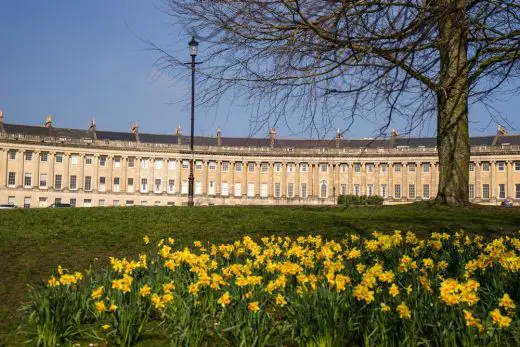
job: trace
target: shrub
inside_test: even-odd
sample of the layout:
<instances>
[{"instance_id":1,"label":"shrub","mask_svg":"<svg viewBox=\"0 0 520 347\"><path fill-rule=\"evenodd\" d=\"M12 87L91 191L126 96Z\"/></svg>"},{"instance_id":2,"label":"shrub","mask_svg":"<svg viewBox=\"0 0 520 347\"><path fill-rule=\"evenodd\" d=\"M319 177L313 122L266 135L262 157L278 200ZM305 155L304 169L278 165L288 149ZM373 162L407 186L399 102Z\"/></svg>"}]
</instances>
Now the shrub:
<instances>
[{"instance_id":1,"label":"shrub","mask_svg":"<svg viewBox=\"0 0 520 347\"><path fill-rule=\"evenodd\" d=\"M384 199L380 196L375 195L371 196L363 195L340 195L337 201L338 205L350 206L353 205L383 205Z\"/></svg>"}]
</instances>

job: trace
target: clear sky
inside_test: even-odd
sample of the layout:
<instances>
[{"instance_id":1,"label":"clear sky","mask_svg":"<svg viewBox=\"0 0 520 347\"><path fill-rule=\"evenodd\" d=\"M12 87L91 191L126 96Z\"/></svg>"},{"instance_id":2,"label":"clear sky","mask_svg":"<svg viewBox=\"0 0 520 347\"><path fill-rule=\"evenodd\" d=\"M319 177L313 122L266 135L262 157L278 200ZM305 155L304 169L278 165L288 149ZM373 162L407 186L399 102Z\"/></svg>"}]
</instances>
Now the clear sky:
<instances>
[{"instance_id":1,"label":"clear sky","mask_svg":"<svg viewBox=\"0 0 520 347\"><path fill-rule=\"evenodd\" d=\"M143 133L173 133L179 124L185 134L189 133L189 109L190 81L161 74L153 67L157 57L141 38L155 42L168 48L176 57L190 59L187 47L188 31L182 32L171 26L171 19L160 10L161 0L50 0L40 1L18 0L0 0L0 106L8 123L39 125L49 113L53 115L54 127L87 128L91 119L96 118L98 130L130 131L131 123L137 120ZM238 102L232 105L225 103L196 115L196 135L215 135L217 127L221 127L225 136L250 136L249 111ZM520 129L520 96L505 95L492 104L516 129ZM470 135L493 134L496 126L490 119L485 107L472 107L470 111ZM370 137L378 127L371 122L360 121L344 136L348 138ZM433 135L435 126L434 121L423 129L420 135ZM276 130L280 137L290 135L288 130L281 126ZM267 136L267 130L254 136ZM198 49L205 49L203 41ZM393 124L398 128L402 124Z\"/></svg>"}]
</instances>

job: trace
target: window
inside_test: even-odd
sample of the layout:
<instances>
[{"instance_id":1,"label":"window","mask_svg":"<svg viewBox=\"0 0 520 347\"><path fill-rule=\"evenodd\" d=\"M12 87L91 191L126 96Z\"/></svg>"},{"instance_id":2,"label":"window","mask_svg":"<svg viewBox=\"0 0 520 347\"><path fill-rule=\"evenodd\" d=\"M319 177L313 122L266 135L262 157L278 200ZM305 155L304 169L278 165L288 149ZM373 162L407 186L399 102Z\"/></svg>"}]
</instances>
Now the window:
<instances>
[{"instance_id":1,"label":"window","mask_svg":"<svg viewBox=\"0 0 520 347\"><path fill-rule=\"evenodd\" d=\"M489 199L490 195L489 197L490 192L489 189L489 184L483 184L482 187L482 195L483 199Z\"/></svg>"},{"instance_id":2,"label":"window","mask_svg":"<svg viewBox=\"0 0 520 347\"><path fill-rule=\"evenodd\" d=\"M172 194L175 193L175 180L173 179L169 179L168 182L168 193Z\"/></svg>"},{"instance_id":3,"label":"window","mask_svg":"<svg viewBox=\"0 0 520 347\"><path fill-rule=\"evenodd\" d=\"M401 172L401 163L395 163L394 166L394 171L397 172Z\"/></svg>"},{"instance_id":4,"label":"window","mask_svg":"<svg viewBox=\"0 0 520 347\"><path fill-rule=\"evenodd\" d=\"M430 185L428 184L423 184L423 198L426 199L430 199Z\"/></svg>"},{"instance_id":5,"label":"window","mask_svg":"<svg viewBox=\"0 0 520 347\"><path fill-rule=\"evenodd\" d=\"M366 166L367 172L372 173L373 171L373 169L374 165L372 164L366 164Z\"/></svg>"},{"instance_id":6,"label":"window","mask_svg":"<svg viewBox=\"0 0 520 347\"><path fill-rule=\"evenodd\" d=\"M255 188L254 183L248 183L248 187L247 194L248 197L254 197L255 195Z\"/></svg>"},{"instance_id":7,"label":"window","mask_svg":"<svg viewBox=\"0 0 520 347\"><path fill-rule=\"evenodd\" d=\"M422 165L423 173L429 173L430 171L430 164L428 163L423 163Z\"/></svg>"},{"instance_id":8,"label":"window","mask_svg":"<svg viewBox=\"0 0 520 347\"><path fill-rule=\"evenodd\" d=\"M387 198L387 185L385 184L381 184L380 189L380 193L383 198Z\"/></svg>"},{"instance_id":9,"label":"window","mask_svg":"<svg viewBox=\"0 0 520 347\"><path fill-rule=\"evenodd\" d=\"M261 186L260 195L263 199L264 198L268 197L268 187L267 183L261 183Z\"/></svg>"},{"instance_id":10,"label":"window","mask_svg":"<svg viewBox=\"0 0 520 347\"><path fill-rule=\"evenodd\" d=\"M76 190L77 188L77 176L75 175L71 175L69 181L69 189L72 190Z\"/></svg>"},{"instance_id":11,"label":"window","mask_svg":"<svg viewBox=\"0 0 520 347\"><path fill-rule=\"evenodd\" d=\"M517 161L513 164L515 164L515 171L520 171L520 161Z\"/></svg>"},{"instance_id":12,"label":"window","mask_svg":"<svg viewBox=\"0 0 520 347\"><path fill-rule=\"evenodd\" d=\"M210 161L209 164L209 171L213 172L216 171L216 162L212 161Z\"/></svg>"},{"instance_id":13,"label":"window","mask_svg":"<svg viewBox=\"0 0 520 347\"><path fill-rule=\"evenodd\" d=\"M261 163L261 172L264 173L268 172L268 164L264 162L265 163Z\"/></svg>"},{"instance_id":14,"label":"window","mask_svg":"<svg viewBox=\"0 0 520 347\"><path fill-rule=\"evenodd\" d=\"M275 170L276 172L280 172L281 170L281 163L276 163L274 164L275 166Z\"/></svg>"},{"instance_id":15,"label":"window","mask_svg":"<svg viewBox=\"0 0 520 347\"><path fill-rule=\"evenodd\" d=\"M248 166L248 172L255 172L255 164L253 163L249 163L247 164Z\"/></svg>"},{"instance_id":16,"label":"window","mask_svg":"<svg viewBox=\"0 0 520 347\"><path fill-rule=\"evenodd\" d=\"M287 188L287 197L289 198L293 198L294 194L294 190L293 183L288 183Z\"/></svg>"},{"instance_id":17,"label":"window","mask_svg":"<svg viewBox=\"0 0 520 347\"><path fill-rule=\"evenodd\" d=\"M345 184L341 184L341 195L346 195L347 193L347 185Z\"/></svg>"},{"instance_id":18,"label":"window","mask_svg":"<svg viewBox=\"0 0 520 347\"><path fill-rule=\"evenodd\" d=\"M237 172L241 172L242 170L242 163L240 162L236 162L235 165L235 171Z\"/></svg>"},{"instance_id":19,"label":"window","mask_svg":"<svg viewBox=\"0 0 520 347\"><path fill-rule=\"evenodd\" d=\"M86 207L92 207L92 200L90 199L84 199L83 206Z\"/></svg>"},{"instance_id":20,"label":"window","mask_svg":"<svg viewBox=\"0 0 520 347\"><path fill-rule=\"evenodd\" d=\"M229 163L227 162L222 162L222 172L228 172L229 170Z\"/></svg>"},{"instance_id":21,"label":"window","mask_svg":"<svg viewBox=\"0 0 520 347\"><path fill-rule=\"evenodd\" d=\"M241 192L241 183L238 183L238 182L234 184L234 194L236 197L240 197L242 193Z\"/></svg>"},{"instance_id":22,"label":"window","mask_svg":"<svg viewBox=\"0 0 520 347\"><path fill-rule=\"evenodd\" d=\"M126 205L127 207L131 207L134 206L134 200L126 200Z\"/></svg>"},{"instance_id":23,"label":"window","mask_svg":"<svg viewBox=\"0 0 520 347\"><path fill-rule=\"evenodd\" d=\"M71 164L73 165L77 165L78 161L78 156L76 155L71 155L70 160Z\"/></svg>"},{"instance_id":24,"label":"window","mask_svg":"<svg viewBox=\"0 0 520 347\"><path fill-rule=\"evenodd\" d=\"M168 163L168 169L171 170L175 170L176 163L175 160L169 160Z\"/></svg>"},{"instance_id":25,"label":"window","mask_svg":"<svg viewBox=\"0 0 520 347\"><path fill-rule=\"evenodd\" d=\"M505 184L499 184L499 199L505 199L506 195L505 197Z\"/></svg>"},{"instance_id":26,"label":"window","mask_svg":"<svg viewBox=\"0 0 520 347\"><path fill-rule=\"evenodd\" d=\"M482 171L490 171L490 166L489 162L482 162Z\"/></svg>"},{"instance_id":27,"label":"window","mask_svg":"<svg viewBox=\"0 0 520 347\"><path fill-rule=\"evenodd\" d=\"M47 198L45 197L39 197L39 207L46 207L47 205Z\"/></svg>"},{"instance_id":28,"label":"window","mask_svg":"<svg viewBox=\"0 0 520 347\"><path fill-rule=\"evenodd\" d=\"M24 187L27 188L32 188L32 177L31 173L27 173L25 174L24 175Z\"/></svg>"},{"instance_id":29,"label":"window","mask_svg":"<svg viewBox=\"0 0 520 347\"><path fill-rule=\"evenodd\" d=\"M515 184L515 190L516 188L515 197L516 199L520 199L520 184Z\"/></svg>"},{"instance_id":30,"label":"window","mask_svg":"<svg viewBox=\"0 0 520 347\"><path fill-rule=\"evenodd\" d=\"M213 181L209 181L208 190L208 195L215 195L215 182Z\"/></svg>"},{"instance_id":31,"label":"window","mask_svg":"<svg viewBox=\"0 0 520 347\"><path fill-rule=\"evenodd\" d=\"M107 157L105 156L100 156L99 159L99 165L102 167L106 167L107 159Z\"/></svg>"},{"instance_id":32,"label":"window","mask_svg":"<svg viewBox=\"0 0 520 347\"><path fill-rule=\"evenodd\" d=\"M54 203L57 204L61 204L62 200L61 198L55 198L55 199Z\"/></svg>"},{"instance_id":33,"label":"window","mask_svg":"<svg viewBox=\"0 0 520 347\"><path fill-rule=\"evenodd\" d=\"M92 160L93 160L92 156L85 156L85 165L90 165L92 164Z\"/></svg>"},{"instance_id":34,"label":"window","mask_svg":"<svg viewBox=\"0 0 520 347\"><path fill-rule=\"evenodd\" d=\"M56 154L55 159L56 163L63 163L63 154Z\"/></svg>"},{"instance_id":35,"label":"window","mask_svg":"<svg viewBox=\"0 0 520 347\"><path fill-rule=\"evenodd\" d=\"M141 206L146 206L147 205L147 201L146 200L142 200L144 201L141 201Z\"/></svg>"},{"instance_id":36,"label":"window","mask_svg":"<svg viewBox=\"0 0 520 347\"><path fill-rule=\"evenodd\" d=\"M9 196L7 202L8 200L8 204L11 205L15 205L15 197L13 196Z\"/></svg>"},{"instance_id":37,"label":"window","mask_svg":"<svg viewBox=\"0 0 520 347\"><path fill-rule=\"evenodd\" d=\"M307 198L307 183L301 183L301 197L303 198Z\"/></svg>"},{"instance_id":38,"label":"window","mask_svg":"<svg viewBox=\"0 0 520 347\"><path fill-rule=\"evenodd\" d=\"M183 180L181 184L181 194L188 194L189 190L189 187L188 180Z\"/></svg>"},{"instance_id":39,"label":"window","mask_svg":"<svg viewBox=\"0 0 520 347\"><path fill-rule=\"evenodd\" d=\"M354 166L354 172L356 173L360 173L361 171L361 164L357 163L355 163Z\"/></svg>"},{"instance_id":40,"label":"window","mask_svg":"<svg viewBox=\"0 0 520 347\"><path fill-rule=\"evenodd\" d=\"M39 181L39 185L40 189L46 189L47 187L47 174L40 174Z\"/></svg>"},{"instance_id":41,"label":"window","mask_svg":"<svg viewBox=\"0 0 520 347\"><path fill-rule=\"evenodd\" d=\"M8 186L11 187L15 187L16 183L16 176L15 172L9 172L8 175Z\"/></svg>"},{"instance_id":42,"label":"window","mask_svg":"<svg viewBox=\"0 0 520 347\"><path fill-rule=\"evenodd\" d=\"M133 192L134 188L134 178L131 178L131 177L127 179L127 191L129 192Z\"/></svg>"},{"instance_id":43,"label":"window","mask_svg":"<svg viewBox=\"0 0 520 347\"><path fill-rule=\"evenodd\" d=\"M354 184L354 195L359 196L361 194L360 189L360 185L358 184Z\"/></svg>"},{"instance_id":44,"label":"window","mask_svg":"<svg viewBox=\"0 0 520 347\"><path fill-rule=\"evenodd\" d=\"M469 190L468 188L469 194L469 199L474 199L475 197L475 185L473 184L469 184Z\"/></svg>"},{"instance_id":45,"label":"window","mask_svg":"<svg viewBox=\"0 0 520 347\"><path fill-rule=\"evenodd\" d=\"M11 151L13 150L9 151L9 159L12 160L16 160L16 151Z\"/></svg>"},{"instance_id":46,"label":"window","mask_svg":"<svg viewBox=\"0 0 520 347\"><path fill-rule=\"evenodd\" d=\"M202 193L202 186L201 181L196 181L195 184L194 191L195 189L194 194L197 195L201 195Z\"/></svg>"},{"instance_id":47,"label":"window","mask_svg":"<svg viewBox=\"0 0 520 347\"><path fill-rule=\"evenodd\" d=\"M280 183L275 183L274 186L274 192L275 198L280 198L281 196L281 187Z\"/></svg>"},{"instance_id":48,"label":"window","mask_svg":"<svg viewBox=\"0 0 520 347\"><path fill-rule=\"evenodd\" d=\"M394 198L399 199L401 198L401 185L399 184L395 184L394 187Z\"/></svg>"},{"instance_id":49,"label":"window","mask_svg":"<svg viewBox=\"0 0 520 347\"><path fill-rule=\"evenodd\" d=\"M141 192L145 192L144 193L148 192L148 182L147 178L142 178L141 181L141 186L140 188Z\"/></svg>"},{"instance_id":50,"label":"window","mask_svg":"<svg viewBox=\"0 0 520 347\"><path fill-rule=\"evenodd\" d=\"M23 208L30 208L31 204L31 198L29 197L25 197L24 199L24 203Z\"/></svg>"},{"instance_id":51,"label":"window","mask_svg":"<svg viewBox=\"0 0 520 347\"><path fill-rule=\"evenodd\" d=\"M155 201L154 204L154 206L160 206L161 204L161 202L159 201Z\"/></svg>"},{"instance_id":52,"label":"window","mask_svg":"<svg viewBox=\"0 0 520 347\"><path fill-rule=\"evenodd\" d=\"M327 181L323 180L320 185L320 197L322 198L326 198L327 196Z\"/></svg>"},{"instance_id":53,"label":"window","mask_svg":"<svg viewBox=\"0 0 520 347\"><path fill-rule=\"evenodd\" d=\"M92 187L91 188L92 181L92 177L90 176L85 176L84 189L86 191L91 191Z\"/></svg>"},{"instance_id":54,"label":"window","mask_svg":"<svg viewBox=\"0 0 520 347\"><path fill-rule=\"evenodd\" d=\"M287 166L287 172L293 172L294 170L294 164L290 163L288 163Z\"/></svg>"},{"instance_id":55,"label":"window","mask_svg":"<svg viewBox=\"0 0 520 347\"><path fill-rule=\"evenodd\" d=\"M134 168L135 164L135 158L133 157L129 157L127 163L127 167L130 168Z\"/></svg>"},{"instance_id":56,"label":"window","mask_svg":"<svg viewBox=\"0 0 520 347\"><path fill-rule=\"evenodd\" d=\"M155 193L160 193L161 191L161 179L155 179L155 183L154 188Z\"/></svg>"},{"instance_id":57,"label":"window","mask_svg":"<svg viewBox=\"0 0 520 347\"><path fill-rule=\"evenodd\" d=\"M388 164L381 164L380 169L381 173L387 173L388 169Z\"/></svg>"},{"instance_id":58,"label":"window","mask_svg":"<svg viewBox=\"0 0 520 347\"><path fill-rule=\"evenodd\" d=\"M182 168L184 169L188 169L189 167L189 161L185 160L182 162Z\"/></svg>"},{"instance_id":59,"label":"window","mask_svg":"<svg viewBox=\"0 0 520 347\"><path fill-rule=\"evenodd\" d=\"M475 163L471 162L469 164L469 170L470 172L474 172L475 170Z\"/></svg>"},{"instance_id":60,"label":"window","mask_svg":"<svg viewBox=\"0 0 520 347\"><path fill-rule=\"evenodd\" d=\"M197 171L201 171L202 169L202 161L196 161L195 168Z\"/></svg>"},{"instance_id":61,"label":"window","mask_svg":"<svg viewBox=\"0 0 520 347\"><path fill-rule=\"evenodd\" d=\"M340 164L340 171L341 173L345 173L347 172L347 168L348 168L347 164Z\"/></svg>"},{"instance_id":62,"label":"window","mask_svg":"<svg viewBox=\"0 0 520 347\"><path fill-rule=\"evenodd\" d=\"M221 187L221 195L224 196L228 196L229 194L229 187L228 182L222 182Z\"/></svg>"},{"instance_id":63,"label":"window","mask_svg":"<svg viewBox=\"0 0 520 347\"><path fill-rule=\"evenodd\" d=\"M25 160L27 161L31 161L32 159L32 153L31 151L27 151L26 153L25 151Z\"/></svg>"},{"instance_id":64,"label":"window","mask_svg":"<svg viewBox=\"0 0 520 347\"><path fill-rule=\"evenodd\" d=\"M113 192L119 192L120 190L120 178L118 177L114 177L113 180L113 186L112 188Z\"/></svg>"},{"instance_id":65,"label":"window","mask_svg":"<svg viewBox=\"0 0 520 347\"><path fill-rule=\"evenodd\" d=\"M167 206L175 206L175 202L169 201L167 202Z\"/></svg>"},{"instance_id":66,"label":"window","mask_svg":"<svg viewBox=\"0 0 520 347\"><path fill-rule=\"evenodd\" d=\"M62 175L57 175L59 174L55 175L55 181L54 188L58 190L62 189Z\"/></svg>"},{"instance_id":67,"label":"window","mask_svg":"<svg viewBox=\"0 0 520 347\"><path fill-rule=\"evenodd\" d=\"M505 171L505 162L498 162L497 164L498 168L498 171Z\"/></svg>"},{"instance_id":68,"label":"window","mask_svg":"<svg viewBox=\"0 0 520 347\"><path fill-rule=\"evenodd\" d=\"M367 194L368 196L372 196L373 194L373 184L368 184L367 187Z\"/></svg>"},{"instance_id":69,"label":"window","mask_svg":"<svg viewBox=\"0 0 520 347\"><path fill-rule=\"evenodd\" d=\"M320 171L323 172L327 172L328 170L328 164L323 163L321 164L320 165Z\"/></svg>"},{"instance_id":70,"label":"window","mask_svg":"<svg viewBox=\"0 0 520 347\"><path fill-rule=\"evenodd\" d=\"M141 168L143 169L147 169L149 166L149 159L141 159Z\"/></svg>"},{"instance_id":71,"label":"window","mask_svg":"<svg viewBox=\"0 0 520 347\"><path fill-rule=\"evenodd\" d=\"M301 172L308 172L308 164L306 163L302 163L300 169Z\"/></svg>"},{"instance_id":72,"label":"window","mask_svg":"<svg viewBox=\"0 0 520 347\"><path fill-rule=\"evenodd\" d=\"M416 170L416 164L408 164L408 171L411 172L415 172Z\"/></svg>"},{"instance_id":73,"label":"window","mask_svg":"<svg viewBox=\"0 0 520 347\"><path fill-rule=\"evenodd\" d=\"M416 197L415 188L415 184L409 184L408 197L410 199L415 199Z\"/></svg>"},{"instance_id":74,"label":"window","mask_svg":"<svg viewBox=\"0 0 520 347\"><path fill-rule=\"evenodd\" d=\"M71 206L72 207L76 207L76 200L77 202L76 198L71 198L69 202Z\"/></svg>"},{"instance_id":75,"label":"window","mask_svg":"<svg viewBox=\"0 0 520 347\"><path fill-rule=\"evenodd\" d=\"M46 152L44 152L40 154L40 161L43 162L47 162L48 160L48 153Z\"/></svg>"},{"instance_id":76,"label":"window","mask_svg":"<svg viewBox=\"0 0 520 347\"><path fill-rule=\"evenodd\" d=\"M114 168L120 168L121 166L121 157L114 157L113 162Z\"/></svg>"},{"instance_id":77,"label":"window","mask_svg":"<svg viewBox=\"0 0 520 347\"><path fill-rule=\"evenodd\" d=\"M155 169L162 169L162 160L160 159L156 159L155 162Z\"/></svg>"},{"instance_id":78,"label":"window","mask_svg":"<svg viewBox=\"0 0 520 347\"><path fill-rule=\"evenodd\" d=\"M98 203L98 206L101 207L105 207L105 201L104 199L100 199Z\"/></svg>"},{"instance_id":79,"label":"window","mask_svg":"<svg viewBox=\"0 0 520 347\"><path fill-rule=\"evenodd\" d=\"M105 191L106 177L102 177L104 176L100 177L99 178L99 185L98 190L101 191Z\"/></svg>"}]
</instances>

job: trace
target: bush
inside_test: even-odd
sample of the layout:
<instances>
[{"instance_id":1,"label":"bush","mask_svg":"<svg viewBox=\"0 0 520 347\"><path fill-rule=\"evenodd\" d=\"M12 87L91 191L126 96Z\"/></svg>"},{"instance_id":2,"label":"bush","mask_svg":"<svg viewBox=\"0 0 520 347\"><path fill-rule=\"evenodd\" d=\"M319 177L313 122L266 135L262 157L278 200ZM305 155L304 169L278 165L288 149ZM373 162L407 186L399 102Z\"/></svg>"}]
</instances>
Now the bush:
<instances>
[{"instance_id":1,"label":"bush","mask_svg":"<svg viewBox=\"0 0 520 347\"><path fill-rule=\"evenodd\" d=\"M382 205L384 200L381 196L373 195L374 196L360 195L361 196L355 195L340 195L337 200L338 205L343 205L347 206L354 205Z\"/></svg>"}]
</instances>

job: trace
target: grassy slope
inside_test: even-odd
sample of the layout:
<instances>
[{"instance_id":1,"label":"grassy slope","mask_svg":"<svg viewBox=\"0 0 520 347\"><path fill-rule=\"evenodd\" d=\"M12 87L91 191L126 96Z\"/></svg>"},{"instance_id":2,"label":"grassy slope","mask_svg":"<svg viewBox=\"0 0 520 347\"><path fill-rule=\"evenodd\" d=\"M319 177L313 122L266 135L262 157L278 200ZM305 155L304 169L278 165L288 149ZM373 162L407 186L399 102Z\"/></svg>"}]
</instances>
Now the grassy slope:
<instances>
[{"instance_id":1,"label":"grassy slope","mask_svg":"<svg viewBox=\"0 0 520 347\"><path fill-rule=\"evenodd\" d=\"M190 243L194 240L217 242L229 242L247 234L261 236L276 233L291 236L314 233L337 239L350 232L363 233L375 231L412 230L424 234L430 232L462 229L475 232L494 233L520 230L520 209L504 209L489 207L476 207L461 209L430 207L425 204L359 208L267 207L203 207L191 209L185 208L139 208L43 209L0 211L0 347L3 341L1 336L15 329L21 322L17 309L24 298L27 283L34 283L46 279L58 264L76 270L83 270L97 258L104 262L110 256L134 256L142 249L142 237L146 234L153 240L172 235L181 244Z\"/></svg>"}]
</instances>

